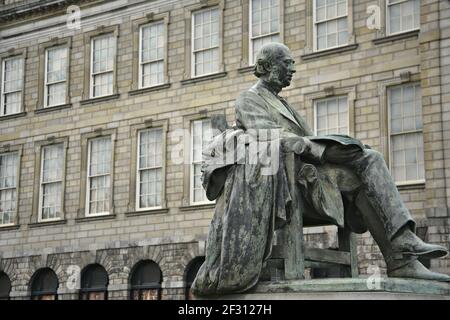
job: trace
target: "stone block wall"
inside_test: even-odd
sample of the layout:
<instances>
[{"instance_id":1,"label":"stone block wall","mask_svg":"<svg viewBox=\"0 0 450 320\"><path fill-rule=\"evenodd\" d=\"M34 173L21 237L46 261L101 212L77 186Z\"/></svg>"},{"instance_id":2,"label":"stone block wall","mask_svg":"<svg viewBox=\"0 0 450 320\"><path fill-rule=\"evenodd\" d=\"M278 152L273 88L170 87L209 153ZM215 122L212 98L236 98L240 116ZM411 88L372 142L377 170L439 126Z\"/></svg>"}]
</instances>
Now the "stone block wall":
<instances>
[{"instance_id":1,"label":"stone block wall","mask_svg":"<svg viewBox=\"0 0 450 320\"><path fill-rule=\"evenodd\" d=\"M10 145L22 147L18 216L18 228L0 229L0 270L4 270L13 281L13 298L27 298L29 277L41 266L51 266L59 278L62 298L75 298L77 294L63 289L67 276L65 267L72 264L82 267L86 265L83 259L102 262L110 275L111 299L127 298L128 270L140 258L144 258L149 246L161 252L159 263L164 276L162 298L183 298L184 269L195 256L204 254L202 250L214 206L190 207L188 201L186 166L176 162L177 149L184 144L183 130L190 120L219 112L225 113L230 124L234 122L234 102L238 94L251 86L255 80L250 68L245 68L244 55L249 52L243 46L243 0L226 0L224 5L223 60L225 72L222 76L186 81L185 69L186 7L200 2L195 0L159 1L137 1L125 6L116 0L89 6L89 1L79 2L83 17L80 30L67 29L65 8L52 12L33 13L0 23L0 54L13 50L26 49L25 93L24 116L0 120L0 148ZM421 2L421 31L392 39L386 38L382 32L366 28L367 6L383 2L374 0L352 1L353 33L351 47L344 50L331 50L325 54L311 54L310 5L304 0L284 0L284 43L290 47L297 62L297 70L291 87L282 92L293 107L313 126L313 100L331 94L348 94L351 99L350 134L387 156L387 129L386 88L394 83L421 82L422 90L426 176L426 184L401 188L402 197L420 225L428 226L427 240L449 246L448 185L450 139L447 108L450 102L448 81L450 77L449 2L433 0ZM130 181L133 126L142 125L149 119L167 122L166 159L166 211L134 214L130 206ZM115 132L114 164L113 215L96 219L80 219L80 201L83 135L101 129ZM150 14L171 13L168 28L168 85L153 91L133 94L133 21ZM36 224L33 203L36 154L36 144L49 138L68 138L64 219L56 224ZM86 64L85 34L101 27L118 26L117 65L117 96L103 101L84 101ZM71 38L70 63L70 107L43 113L37 112L39 93L39 45L55 38ZM370 234L359 235L360 271L365 274L371 265L385 266ZM323 229L308 237L314 246L320 241L332 244L333 235L327 234L322 239ZM432 269L449 273L449 259L432 261Z\"/></svg>"}]
</instances>

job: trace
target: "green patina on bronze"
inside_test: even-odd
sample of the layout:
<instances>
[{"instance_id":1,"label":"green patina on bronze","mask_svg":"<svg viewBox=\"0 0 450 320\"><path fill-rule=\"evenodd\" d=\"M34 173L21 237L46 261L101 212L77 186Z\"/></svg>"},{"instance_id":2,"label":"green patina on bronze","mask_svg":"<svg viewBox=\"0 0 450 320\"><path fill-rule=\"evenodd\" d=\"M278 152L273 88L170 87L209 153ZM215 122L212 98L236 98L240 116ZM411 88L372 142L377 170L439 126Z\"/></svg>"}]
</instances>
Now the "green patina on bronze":
<instances>
[{"instance_id":1,"label":"green patina on bronze","mask_svg":"<svg viewBox=\"0 0 450 320\"><path fill-rule=\"evenodd\" d=\"M223 132L215 136L212 142L204 151L203 184L209 199L217 202L207 241L206 258L192 286L193 293L198 296L208 296L243 292L257 285L264 264L271 255L274 231L291 222L292 194L298 189L310 210L304 210L302 219L332 224L359 233L369 230L383 253L388 269L388 276L445 281L450 281L450 276L430 272L416 258L420 256L435 258L447 255L447 248L425 243L414 234L415 223L403 202L381 154L351 137L344 135L315 136L303 118L278 94L282 88L289 86L295 70L291 54L286 46L272 43L264 46L259 53L255 67L255 75L260 79L253 87L239 96L236 102L236 124L232 129L222 122L218 126ZM246 143L244 152L238 148L233 149L233 162L216 162L243 137L265 142L263 149L254 150ZM288 182L289 169L286 165L286 155L294 153L298 158L300 168L296 184L293 188ZM275 159L278 163L277 169L270 174L264 173L265 167L261 162L252 163L251 158L258 158L270 149L279 151L270 153L272 163ZM255 130L269 130L278 134L261 137Z\"/></svg>"}]
</instances>

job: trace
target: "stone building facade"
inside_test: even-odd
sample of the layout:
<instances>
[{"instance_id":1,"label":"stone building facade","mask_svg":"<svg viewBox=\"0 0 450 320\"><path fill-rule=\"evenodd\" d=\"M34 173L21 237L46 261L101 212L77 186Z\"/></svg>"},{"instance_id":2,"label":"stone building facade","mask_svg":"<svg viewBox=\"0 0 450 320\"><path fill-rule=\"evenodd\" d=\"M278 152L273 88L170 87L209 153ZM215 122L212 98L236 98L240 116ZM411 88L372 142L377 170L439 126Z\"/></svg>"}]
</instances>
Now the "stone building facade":
<instances>
[{"instance_id":1,"label":"stone building facade","mask_svg":"<svg viewBox=\"0 0 450 320\"><path fill-rule=\"evenodd\" d=\"M354 136L384 154L398 182L403 198L418 223L418 233L430 242L449 246L450 218L450 2L434 0L362 0L321 1L317 0L242 0L68 1L3 0L0 9L1 106L0 119L0 215L0 284L11 287L7 294L11 300L57 295L57 299L78 299L82 287L87 293L107 291L108 299L129 299L132 290L157 290L162 299L184 299L189 281L189 268L201 261L214 204L206 202L198 189L195 141L207 140L208 118L213 114L224 114L230 124L234 121L234 101L238 93L250 87L255 80L251 67L254 54L263 41L281 41L290 47L297 62L297 71L292 86L282 93L318 133L340 131ZM385 267L372 237L366 234L357 237L361 274L373 273L373 266ZM309 229L307 235L312 245L333 247L336 242L332 227ZM431 261L432 270L449 273L450 259ZM154 274L147 279L135 275L143 260ZM40 279L54 279L54 292ZM105 270L106 278L93 279ZM152 165L144 165L151 157Z\"/></svg>"}]
</instances>

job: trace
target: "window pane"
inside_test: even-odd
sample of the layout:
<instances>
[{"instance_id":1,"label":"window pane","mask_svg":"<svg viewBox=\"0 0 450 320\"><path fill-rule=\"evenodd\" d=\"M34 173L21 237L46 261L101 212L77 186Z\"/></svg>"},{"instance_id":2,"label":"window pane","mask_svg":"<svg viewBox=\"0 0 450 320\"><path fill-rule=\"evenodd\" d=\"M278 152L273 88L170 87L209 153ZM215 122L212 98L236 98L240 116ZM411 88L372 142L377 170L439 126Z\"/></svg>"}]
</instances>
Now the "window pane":
<instances>
[{"instance_id":1,"label":"window pane","mask_svg":"<svg viewBox=\"0 0 450 320\"><path fill-rule=\"evenodd\" d=\"M207 201L206 195L201 182L201 177L202 151L205 146L209 144L212 138L211 124L209 118L204 120L198 120L192 122L192 149L192 164L191 168L192 182L191 188L193 197L192 202L200 202Z\"/></svg>"},{"instance_id":2,"label":"window pane","mask_svg":"<svg viewBox=\"0 0 450 320\"><path fill-rule=\"evenodd\" d=\"M424 169L423 141L422 124L421 97L420 84L407 84L394 87L388 89L388 99L390 111L390 129L391 133L396 135L391 136L390 152L391 156L391 170L395 181L399 182L423 180L425 176Z\"/></svg>"},{"instance_id":3,"label":"window pane","mask_svg":"<svg viewBox=\"0 0 450 320\"><path fill-rule=\"evenodd\" d=\"M4 61L4 71L3 88L5 93L11 92L18 91L22 90L23 80L22 81L23 71L23 59L20 57L14 57L16 58L11 58Z\"/></svg>"},{"instance_id":4,"label":"window pane","mask_svg":"<svg viewBox=\"0 0 450 320\"><path fill-rule=\"evenodd\" d=\"M403 32L419 28L420 26L420 0L408 0L403 2L397 1L389 1L388 10L389 32L394 33Z\"/></svg>"},{"instance_id":5,"label":"window pane","mask_svg":"<svg viewBox=\"0 0 450 320\"><path fill-rule=\"evenodd\" d=\"M139 132L139 149L138 153L139 161L139 171L138 181L140 194L139 195L139 208L143 208L156 207L161 205L162 179L162 129L152 129Z\"/></svg>"},{"instance_id":6,"label":"window pane","mask_svg":"<svg viewBox=\"0 0 450 320\"><path fill-rule=\"evenodd\" d=\"M47 49L47 68L46 73L47 71L46 79L46 84L61 81L65 81L66 79L67 58L68 52L68 48L56 48L52 49Z\"/></svg>"},{"instance_id":7,"label":"window pane","mask_svg":"<svg viewBox=\"0 0 450 320\"><path fill-rule=\"evenodd\" d=\"M337 1L335 0L327 0L326 11L326 15L327 19L331 19L336 17L337 15L337 5L336 7Z\"/></svg>"},{"instance_id":8,"label":"window pane","mask_svg":"<svg viewBox=\"0 0 450 320\"><path fill-rule=\"evenodd\" d=\"M219 8L211 8L211 9L200 11L193 14L195 19L194 32L194 39L202 39L202 41L197 42L193 48L197 51L197 50L208 49L212 47L213 45L211 41L213 34L218 36L219 28L219 18L218 20Z\"/></svg>"},{"instance_id":9,"label":"window pane","mask_svg":"<svg viewBox=\"0 0 450 320\"><path fill-rule=\"evenodd\" d=\"M11 224L14 222L14 218L16 210L16 190L15 188L13 189L8 189L0 190L0 225L7 224Z\"/></svg>"},{"instance_id":10,"label":"window pane","mask_svg":"<svg viewBox=\"0 0 450 320\"><path fill-rule=\"evenodd\" d=\"M22 93L23 92L19 91L17 92L4 94L3 97L3 104L4 102L3 109L3 115L18 113L21 111L22 97Z\"/></svg>"},{"instance_id":11,"label":"window pane","mask_svg":"<svg viewBox=\"0 0 450 320\"><path fill-rule=\"evenodd\" d=\"M251 28L251 32L250 36L251 40L251 47L250 64L253 64L258 53L261 47L266 44L272 42L279 42L280 23L279 18L280 13L279 10L279 0L273 0L269 1L263 0L252 0L251 5L250 20Z\"/></svg>"},{"instance_id":12,"label":"window pane","mask_svg":"<svg viewBox=\"0 0 450 320\"><path fill-rule=\"evenodd\" d=\"M106 37L101 37L93 39L92 44L93 48L92 65L92 86L93 88L92 93L93 97L97 97L101 96L110 95L113 93L113 74L114 62L116 51L116 41L115 36L111 35Z\"/></svg>"},{"instance_id":13,"label":"window pane","mask_svg":"<svg viewBox=\"0 0 450 320\"><path fill-rule=\"evenodd\" d=\"M158 84L162 84L164 81L164 72L163 74L164 62L162 61L158 61L156 62L148 63L143 65L142 68L142 86L144 87L153 86Z\"/></svg>"},{"instance_id":14,"label":"window pane","mask_svg":"<svg viewBox=\"0 0 450 320\"><path fill-rule=\"evenodd\" d=\"M104 73L96 75L93 78L93 89L94 97L102 96L107 95L111 95L113 92L113 72L108 72L110 73Z\"/></svg>"},{"instance_id":15,"label":"window pane","mask_svg":"<svg viewBox=\"0 0 450 320\"><path fill-rule=\"evenodd\" d=\"M61 207L61 196L63 165L64 156L63 153L63 144L57 145L47 146L42 149L42 161L41 165L42 169L41 176L41 184L42 182L41 191L41 220L52 219L60 217Z\"/></svg>"},{"instance_id":16,"label":"window pane","mask_svg":"<svg viewBox=\"0 0 450 320\"><path fill-rule=\"evenodd\" d=\"M110 175L101 176L90 178L90 188L89 209L89 213L93 214L94 213L104 213L109 212L109 206L110 184Z\"/></svg>"},{"instance_id":17,"label":"window pane","mask_svg":"<svg viewBox=\"0 0 450 320\"><path fill-rule=\"evenodd\" d=\"M66 101L66 84L64 81L63 83L59 83L50 85L47 86L47 106L52 106L64 104Z\"/></svg>"},{"instance_id":18,"label":"window pane","mask_svg":"<svg viewBox=\"0 0 450 320\"><path fill-rule=\"evenodd\" d=\"M115 37L112 35L110 36L93 39L93 73L97 73L109 71L113 70L113 66L115 55Z\"/></svg>"},{"instance_id":19,"label":"window pane","mask_svg":"<svg viewBox=\"0 0 450 320\"><path fill-rule=\"evenodd\" d=\"M318 135L334 134L339 133L344 134L348 134L348 104L347 97L338 97L334 98L321 100L315 102L316 108L316 130Z\"/></svg>"},{"instance_id":20,"label":"window pane","mask_svg":"<svg viewBox=\"0 0 450 320\"><path fill-rule=\"evenodd\" d=\"M59 218L61 211L61 189L62 185L61 181L56 183L50 183L42 185L42 209L41 214L42 220Z\"/></svg>"},{"instance_id":21,"label":"window pane","mask_svg":"<svg viewBox=\"0 0 450 320\"><path fill-rule=\"evenodd\" d=\"M344 45L348 43L348 33L347 8L348 4L346 0L334 0L318 1L316 0L315 15L316 44L317 50L321 50L338 46Z\"/></svg>"},{"instance_id":22,"label":"window pane","mask_svg":"<svg viewBox=\"0 0 450 320\"><path fill-rule=\"evenodd\" d=\"M147 62L162 59L164 58L163 53L165 52L162 50L164 47L163 30L163 23L159 23L142 27L141 50L142 48L141 62Z\"/></svg>"},{"instance_id":23,"label":"window pane","mask_svg":"<svg viewBox=\"0 0 450 320\"><path fill-rule=\"evenodd\" d=\"M162 167L162 129L153 129L151 130L141 131L139 140L140 144L139 149L139 169L151 168L158 167Z\"/></svg>"},{"instance_id":24,"label":"window pane","mask_svg":"<svg viewBox=\"0 0 450 320\"><path fill-rule=\"evenodd\" d=\"M18 157L17 153L8 153L0 155L0 225L5 224L13 224L16 211L16 198L17 176Z\"/></svg>"},{"instance_id":25,"label":"window pane","mask_svg":"<svg viewBox=\"0 0 450 320\"><path fill-rule=\"evenodd\" d=\"M195 75L207 74L219 71L219 48L214 48L216 49L211 49L198 52L194 53L195 61Z\"/></svg>"},{"instance_id":26,"label":"window pane","mask_svg":"<svg viewBox=\"0 0 450 320\"><path fill-rule=\"evenodd\" d=\"M423 136L422 131L418 133L413 133L391 136L391 163L392 167L391 171L395 181L400 182L421 180L425 179L423 148Z\"/></svg>"},{"instance_id":27,"label":"window pane","mask_svg":"<svg viewBox=\"0 0 450 320\"><path fill-rule=\"evenodd\" d=\"M410 131L421 130L422 126L421 96L419 84L409 84L407 85L399 86L388 89L388 94L390 114L390 125L391 133L398 133Z\"/></svg>"},{"instance_id":28,"label":"window pane","mask_svg":"<svg viewBox=\"0 0 450 320\"><path fill-rule=\"evenodd\" d=\"M193 13L194 25L194 34L192 46L194 53L194 69L193 71L196 76L209 73L218 72L219 68L219 8L213 8Z\"/></svg>"},{"instance_id":29,"label":"window pane","mask_svg":"<svg viewBox=\"0 0 450 320\"><path fill-rule=\"evenodd\" d=\"M23 59L20 57L14 57L3 61L2 80L2 85L0 89L1 93L2 104L3 104L2 110L0 110L0 115L7 115L21 112L22 99L23 75Z\"/></svg>"},{"instance_id":30,"label":"window pane","mask_svg":"<svg viewBox=\"0 0 450 320\"><path fill-rule=\"evenodd\" d=\"M141 30L141 63L143 64L141 70L141 87L147 87L164 83L164 76L163 72L164 64L164 23L159 23L143 26Z\"/></svg>"},{"instance_id":31,"label":"window pane","mask_svg":"<svg viewBox=\"0 0 450 320\"><path fill-rule=\"evenodd\" d=\"M46 90L46 95L45 106L51 106L63 104L65 103L66 95L66 74L67 70L68 48L53 48L47 50L46 55L46 76L45 80Z\"/></svg>"},{"instance_id":32,"label":"window pane","mask_svg":"<svg viewBox=\"0 0 450 320\"><path fill-rule=\"evenodd\" d=\"M252 27L252 31L251 38L262 36L272 33L279 32L279 1L252 0L252 9L250 13L250 19Z\"/></svg>"},{"instance_id":33,"label":"window pane","mask_svg":"<svg viewBox=\"0 0 450 320\"><path fill-rule=\"evenodd\" d=\"M59 181L62 180L63 162L63 144L58 144L60 145L56 145L48 146L44 147L42 153L43 153L42 158L43 163L42 164L42 181L43 183Z\"/></svg>"},{"instance_id":34,"label":"window pane","mask_svg":"<svg viewBox=\"0 0 450 320\"><path fill-rule=\"evenodd\" d=\"M337 15L340 16L347 15L347 1L345 0L339 0L337 4Z\"/></svg>"},{"instance_id":35,"label":"window pane","mask_svg":"<svg viewBox=\"0 0 450 320\"><path fill-rule=\"evenodd\" d=\"M90 140L89 175L89 213L104 213L109 212L110 182L111 158L111 137L105 137L92 140Z\"/></svg>"},{"instance_id":36,"label":"window pane","mask_svg":"<svg viewBox=\"0 0 450 320\"><path fill-rule=\"evenodd\" d=\"M111 137L104 137L106 138L95 139L90 141L90 152L89 175L91 176L96 175L109 174L111 165Z\"/></svg>"},{"instance_id":37,"label":"window pane","mask_svg":"<svg viewBox=\"0 0 450 320\"><path fill-rule=\"evenodd\" d=\"M17 176L18 157L17 153L8 153L0 155L0 189L11 188L16 188L17 181L16 174Z\"/></svg>"},{"instance_id":38,"label":"window pane","mask_svg":"<svg viewBox=\"0 0 450 320\"><path fill-rule=\"evenodd\" d=\"M139 177L140 188L139 203L139 207L142 208L156 207L161 205L162 173L162 168L156 169L141 170Z\"/></svg>"}]
</instances>

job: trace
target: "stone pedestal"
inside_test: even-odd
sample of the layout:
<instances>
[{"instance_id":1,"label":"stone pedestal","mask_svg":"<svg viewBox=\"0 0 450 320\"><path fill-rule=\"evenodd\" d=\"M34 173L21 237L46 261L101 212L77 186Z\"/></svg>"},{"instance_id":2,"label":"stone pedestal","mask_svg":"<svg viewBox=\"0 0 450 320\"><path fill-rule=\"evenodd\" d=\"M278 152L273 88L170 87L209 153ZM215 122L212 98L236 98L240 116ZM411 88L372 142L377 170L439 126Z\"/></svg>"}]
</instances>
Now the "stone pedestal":
<instances>
[{"instance_id":1,"label":"stone pedestal","mask_svg":"<svg viewBox=\"0 0 450 320\"><path fill-rule=\"evenodd\" d=\"M373 278L369 279L359 278L341 278L335 279L296 280L292 281L266 282L262 282L250 291L245 293L226 295L214 298L222 300L333 300L411 300L415 299L426 300L450 300L450 284L441 282L420 280L392 278Z\"/></svg>"}]
</instances>

